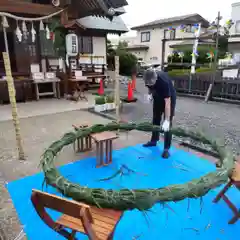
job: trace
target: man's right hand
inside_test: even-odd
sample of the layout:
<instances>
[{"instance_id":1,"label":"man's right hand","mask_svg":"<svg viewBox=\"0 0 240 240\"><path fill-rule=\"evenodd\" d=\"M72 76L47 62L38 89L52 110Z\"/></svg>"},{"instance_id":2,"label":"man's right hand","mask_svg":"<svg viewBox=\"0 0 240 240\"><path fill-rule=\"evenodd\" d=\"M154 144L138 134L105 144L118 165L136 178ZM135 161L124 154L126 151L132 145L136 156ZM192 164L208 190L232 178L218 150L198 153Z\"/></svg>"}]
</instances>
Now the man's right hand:
<instances>
[{"instance_id":1,"label":"man's right hand","mask_svg":"<svg viewBox=\"0 0 240 240\"><path fill-rule=\"evenodd\" d=\"M148 94L147 96L147 100L148 102L152 102L153 100L152 94Z\"/></svg>"}]
</instances>

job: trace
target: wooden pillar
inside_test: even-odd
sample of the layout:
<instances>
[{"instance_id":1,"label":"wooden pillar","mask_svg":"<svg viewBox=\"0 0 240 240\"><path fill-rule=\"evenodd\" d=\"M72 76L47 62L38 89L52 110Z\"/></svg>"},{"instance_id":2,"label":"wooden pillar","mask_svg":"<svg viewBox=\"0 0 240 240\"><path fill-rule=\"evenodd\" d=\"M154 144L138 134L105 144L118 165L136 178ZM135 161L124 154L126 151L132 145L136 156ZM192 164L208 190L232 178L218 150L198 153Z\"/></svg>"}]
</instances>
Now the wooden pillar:
<instances>
[{"instance_id":1,"label":"wooden pillar","mask_svg":"<svg viewBox=\"0 0 240 240\"><path fill-rule=\"evenodd\" d=\"M115 56L115 98L116 110L116 114L117 122L121 121L120 120L120 96L119 79L119 56Z\"/></svg>"},{"instance_id":2,"label":"wooden pillar","mask_svg":"<svg viewBox=\"0 0 240 240\"><path fill-rule=\"evenodd\" d=\"M68 9L67 9L62 12L61 13L60 20L62 25L69 23L68 22Z\"/></svg>"}]
</instances>

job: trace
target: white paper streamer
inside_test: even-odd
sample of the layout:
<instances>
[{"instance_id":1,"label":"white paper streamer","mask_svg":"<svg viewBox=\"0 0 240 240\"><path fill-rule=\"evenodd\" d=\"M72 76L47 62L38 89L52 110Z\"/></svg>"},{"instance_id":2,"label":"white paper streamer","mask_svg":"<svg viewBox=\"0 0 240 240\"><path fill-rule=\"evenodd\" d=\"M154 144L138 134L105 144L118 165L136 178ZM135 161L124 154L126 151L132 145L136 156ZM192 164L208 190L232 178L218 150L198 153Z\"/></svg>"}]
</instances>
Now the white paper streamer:
<instances>
[{"instance_id":1,"label":"white paper streamer","mask_svg":"<svg viewBox=\"0 0 240 240\"><path fill-rule=\"evenodd\" d=\"M34 29L34 25L32 21L31 36L32 34L32 42L34 43L36 39L36 30Z\"/></svg>"},{"instance_id":2,"label":"white paper streamer","mask_svg":"<svg viewBox=\"0 0 240 240\"><path fill-rule=\"evenodd\" d=\"M45 29L46 31L46 38L48 39L52 38L50 36L50 31L48 27L48 26L47 24Z\"/></svg>"},{"instance_id":3,"label":"white paper streamer","mask_svg":"<svg viewBox=\"0 0 240 240\"><path fill-rule=\"evenodd\" d=\"M19 27L18 22L17 23L17 27L15 31L15 33L19 42L22 42L22 37L23 35Z\"/></svg>"}]
</instances>

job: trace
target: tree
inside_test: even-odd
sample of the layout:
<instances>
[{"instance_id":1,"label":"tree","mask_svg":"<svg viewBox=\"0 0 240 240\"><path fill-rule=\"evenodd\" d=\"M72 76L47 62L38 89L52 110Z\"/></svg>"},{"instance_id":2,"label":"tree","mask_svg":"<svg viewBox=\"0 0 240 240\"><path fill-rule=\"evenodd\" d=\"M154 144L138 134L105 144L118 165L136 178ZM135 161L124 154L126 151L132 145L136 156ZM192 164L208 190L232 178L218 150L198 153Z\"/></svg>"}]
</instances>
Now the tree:
<instances>
[{"instance_id":1,"label":"tree","mask_svg":"<svg viewBox=\"0 0 240 240\"><path fill-rule=\"evenodd\" d=\"M115 55L115 51L113 46L110 40L108 38L107 40L107 55L109 56L113 55L114 56Z\"/></svg>"},{"instance_id":2,"label":"tree","mask_svg":"<svg viewBox=\"0 0 240 240\"><path fill-rule=\"evenodd\" d=\"M128 43L125 41L119 41L116 51L116 54L120 56L120 55L125 54L126 54L127 50Z\"/></svg>"},{"instance_id":3,"label":"tree","mask_svg":"<svg viewBox=\"0 0 240 240\"><path fill-rule=\"evenodd\" d=\"M119 42L117 47L115 51L110 40L107 40L107 46L108 64L110 67L113 63L114 57L115 55L119 56L120 72L121 75L131 75L133 70L136 66L137 62L137 58L132 54L127 51L127 49L128 43L125 41L119 41Z\"/></svg>"}]
</instances>

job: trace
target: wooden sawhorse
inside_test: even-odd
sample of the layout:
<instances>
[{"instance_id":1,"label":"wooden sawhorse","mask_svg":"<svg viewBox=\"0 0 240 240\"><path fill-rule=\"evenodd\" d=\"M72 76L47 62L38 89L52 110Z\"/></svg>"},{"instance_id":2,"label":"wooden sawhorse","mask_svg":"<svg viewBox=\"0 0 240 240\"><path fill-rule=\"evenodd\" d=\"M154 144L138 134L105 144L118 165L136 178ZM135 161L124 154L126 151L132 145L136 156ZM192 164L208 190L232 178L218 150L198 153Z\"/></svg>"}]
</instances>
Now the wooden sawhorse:
<instances>
[{"instance_id":1,"label":"wooden sawhorse","mask_svg":"<svg viewBox=\"0 0 240 240\"><path fill-rule=\"evenodd\" d=\"M92 148L92 144L91 137L89 136L85 137L82 137L77 139L73 144L73 148L75 152L83 152L90 151ZM75 126L77 125L72 125L75 130L76 130L89 127L88 124L81 124L83 125Z\"/></svg>"},{"instance_id":2,"label":"wooden sawhorse","mask_svg":"<svg viewBox=\"0 0 240 240\"><path fill-rule=\"evenodd\" d=\"M222 198L233 212L234 214L233 218L229 220L228 224L233 224L238 221L238 220L240 217L240 209L237 208L230 200L225 194L228 190L233 185L240 190L240 163L238 162L236 162L235 168L231 177L229 181L225 186L219 193L216 197L213 202L216 203Z\"/></svg>"}]
</instances>

